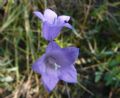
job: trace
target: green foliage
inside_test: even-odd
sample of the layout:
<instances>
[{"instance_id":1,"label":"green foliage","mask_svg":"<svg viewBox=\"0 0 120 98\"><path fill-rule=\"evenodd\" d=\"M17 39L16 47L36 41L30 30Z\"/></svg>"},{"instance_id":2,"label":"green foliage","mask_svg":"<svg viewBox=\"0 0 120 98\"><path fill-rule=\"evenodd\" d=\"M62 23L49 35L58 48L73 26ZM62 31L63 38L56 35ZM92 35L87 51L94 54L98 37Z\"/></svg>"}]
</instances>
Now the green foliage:
<instances>
[{"instance_id":1,"label":"green foliage","mask_svg":"<svg viewBox=\"0 0 120 98\"><path fill-rule=\"evenodd\" d=\"M73 98L120 98L120 7L120 1L118 0L58 0L0 0L0 98L39 98L37 97L44 98L68 98L69 94ZM78 74L78 83L74 85L75 84L68 84L67 86L61 81L54 90L54 91L49 94L45 91L39 79L40 77L32 71L31 66L34 61L44 53L46 46L47 41L44 40L41 36L41 21L33 15L33 11L36 10L44 11L46 7L50 8L56 11L59 15L63 14L71 16L71 23L74 27L73 31L64 28L61 33L64 33L54 40L62 46L60 47L65 47L74 45L80 48L80 54L78 59L76 62L76 66Z\"/></svg>"}]
</instances>

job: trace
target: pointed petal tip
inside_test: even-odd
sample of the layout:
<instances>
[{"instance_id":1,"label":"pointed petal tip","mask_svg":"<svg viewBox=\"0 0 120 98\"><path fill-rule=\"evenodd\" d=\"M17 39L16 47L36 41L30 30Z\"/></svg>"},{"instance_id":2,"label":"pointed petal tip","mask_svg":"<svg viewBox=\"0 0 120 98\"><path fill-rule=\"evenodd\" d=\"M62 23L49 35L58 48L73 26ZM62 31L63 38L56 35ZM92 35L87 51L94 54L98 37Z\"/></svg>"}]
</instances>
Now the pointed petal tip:
<instances>
[{"instance_id":1,"label":"pointed petal tip","mask_svg":"<svg viewBox=\"0 0 120 98\"><path fill-rule=\"evenodd\" d=\"M69 47L71 48L71 52L74 54L75 58L77 58L79 54L79 48L75 47Z\"/></svg>"},{"instance_id":2,"label":"pointed petal tip","mask_svg":"<svg viewBox=\"0 0 120 98\"><path fill-rule=\"evenodd\" d=\"M79 54L80 49L78 48L76 48L76 53Z\"/></svg>"},{"instance_id":3,"label":"pointed petal tip","mask_svg":"<svg viewBox=\"0 0 120 98\"><path fill-rule=\"evenodd\" d=\"M78 58L79 54L79 48L73 47L65 47L67 48L62 48L63 51L66 56L66 60L67 58L69 62L69 65L74 64L76 59Z\"/></svg>"},{"instance_id":4,"label":"pointed petal tip","mask_svg":"<svg viewBox=\"0 0 120 98\"><path fill-rule=\"evenodd\" d=\"M37 72L37 70L35 70L39 68L36 67L39 67L35 64L37 63L35 61L32 65L32 67L31 67L34 72Z\"/></svg>"},{"instance_id":5,"label":"pointed petal tip","mask_svg":"<svg viewBox=\"0 0 120 98\"><path fill-rule=\"evenodd\" d=\"M45 19L42 13L38 11L34 11L33 14L43 21L45 21Z\"/></svg>"},{"instance_id":6,"label":"pointed petal tip","mask_svg":"<svg viewBox=\"0 0 120 98\"><path fill-rule=\"evenodd\" d=\"M70 66L67 66L60 70L60 72L59 76L60 80L62 80L69 83L77 83L77 72L74 66L74 65ZM64 74L64 75L63 76L63 74Z\"/></svg>"},{"instance_id":7,"label":"pointed petal tip","mask_svg":"<svg viewBox=\"0 0 120 98\"><path fill-rule=\"evenodd\" d=\"M38 11L34 11L33 14L37 15L38 13L42 13Z\"/></svg>"},{"instance_id":8,"label":"pointed petal tip","mask_svg":"<svg viewBox=\"0 0 120 98\"><path fill-rule=\"evenodd\" d=\"M32 65L32 70L37 73L40 74L41 74L45 73L45 69L46 69L44 62L45 54L43 55L35 61Z\"/></svg>"},{"instance_id":9,"label":"pointed petal tip","mask_svg":"<svg viewBox=\"0 0 120 98\"><path fill-rule=\"evenodd\" d=\"M55 87L59 80L58 77L51 76L46 74L45 74L43 75L42 76L42 82L45 88L48 92L51 92Z\"/></svg>"},{"instance_id":10,"label":"pointed petal tip","mask_svg":"<svg viewBox=\"0 0 120 98\"><path fill-rule=\"evenodd\" d=\"M73 30L74 29L72 25L68 23L65 23L64 26L68 28Z\"/></svg>"}]
</instances>

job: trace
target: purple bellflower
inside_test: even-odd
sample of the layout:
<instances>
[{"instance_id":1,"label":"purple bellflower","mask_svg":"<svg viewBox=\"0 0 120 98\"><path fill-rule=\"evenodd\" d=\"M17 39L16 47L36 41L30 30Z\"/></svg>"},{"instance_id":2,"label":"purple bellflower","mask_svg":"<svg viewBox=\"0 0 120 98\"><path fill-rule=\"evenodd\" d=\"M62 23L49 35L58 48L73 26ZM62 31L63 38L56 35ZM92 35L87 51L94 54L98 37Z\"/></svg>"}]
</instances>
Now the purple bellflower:
<instances>
[{"instance_id":1,"label":"purple bellflower","mask_svg":"<svg viewBox=\"0 0 120 98\"><path fill-rule=\"evenodd\" d=\"M69 28L72 29L72 26L67 22L70 20L70 16L63 15L59 16L57 16L57 14L53 11L49 9L47 9L43 12L45 13L43 15L42 13L38 11L34 11L34 13L38 18L42 20L42 35L46 40L51 41L55 39L59 34L61 30L64 26Z\"/></svg>"},{"instance_id":2,"label":"purple bellflower","mask_svg":"<svg viewBox=\"0 0 120 98\"><path fill-rule=\"evenodd\" d=\"M49 92L54 89L54 88L60 79L61 80L62 80L69 83L76 83L77 81L77 74L76 70L74 66L75 61L77 58L79 53L79 49L74 47L71 47L61 48L53 41L51 41L48 45L48 47L46 49L46 53L42 55L43 56L38 59L38 60L33 63L32 68L33 70L42 76L41 79L44 86Z\"/></svg>"}]
</instances>

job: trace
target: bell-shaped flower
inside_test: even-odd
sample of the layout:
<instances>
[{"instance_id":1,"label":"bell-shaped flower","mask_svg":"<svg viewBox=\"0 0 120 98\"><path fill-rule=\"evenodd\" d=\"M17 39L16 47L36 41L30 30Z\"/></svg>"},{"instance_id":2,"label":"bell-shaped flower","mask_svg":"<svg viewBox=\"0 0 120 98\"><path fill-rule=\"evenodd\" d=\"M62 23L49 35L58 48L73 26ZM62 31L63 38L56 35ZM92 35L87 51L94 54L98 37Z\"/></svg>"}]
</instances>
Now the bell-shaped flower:
<instances>
[{"instance_id":1,"label":"bell-shaped flower","mask_svg":"<svg viewBox=\"0 0 120 98\"><path fill-rule=\"evenodd\" d=\"M45 55L44 53L38 60L37 60L33 63L32 68L33 70L42 76L41 79L44 86L47 90L48 91L49 91L53 90L56 85L60 79L61 80L62 80L69 83L76 83L77 81L77 73L75 67L74 68L75 61L77 58L79 53L79 49L75 47L71 47L61 48L53 41L52 42L51 41L46 49Z\"/></svg>"},{"instance_id":2,"label":"bell-shaped flower","mask_svg":"<svg viewBox=\"0 0 120 98\"><path fill-rule=\"evenodd\" d=\"M42 20L42 35L46 40L51 41L55 39L60 33L61 30L64 26L69 28L72 29L72 26L67 22L70 20L70 16L63 15L59 16L57 16L57 14L53 11L49 9L47 9L43 12L45 13L43 15L42 13L38 11L34 11L34 13L38 18Z\"/></svg>"}]
</instances>

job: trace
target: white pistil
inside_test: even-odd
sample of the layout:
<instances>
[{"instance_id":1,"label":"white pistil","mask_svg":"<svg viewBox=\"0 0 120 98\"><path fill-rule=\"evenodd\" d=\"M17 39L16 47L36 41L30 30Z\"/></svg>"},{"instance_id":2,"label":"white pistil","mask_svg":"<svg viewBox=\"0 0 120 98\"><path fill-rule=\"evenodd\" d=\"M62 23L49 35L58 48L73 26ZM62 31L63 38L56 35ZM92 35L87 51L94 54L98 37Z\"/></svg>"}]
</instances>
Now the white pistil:
<instances>
[{"instance_id":1,"label":"white pistil","mask_svg":"<svg viewBox=\"0 0 120 98\"><path fill-rule=\"evenodd\" d=\"M61 66L55 63L54 66L55 66L55 70L56 70L61 67Z\"/></svg>"}]
</instances>

